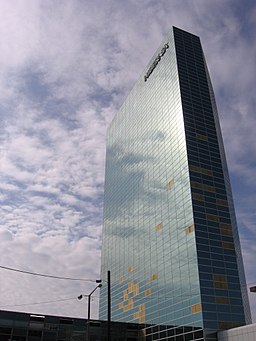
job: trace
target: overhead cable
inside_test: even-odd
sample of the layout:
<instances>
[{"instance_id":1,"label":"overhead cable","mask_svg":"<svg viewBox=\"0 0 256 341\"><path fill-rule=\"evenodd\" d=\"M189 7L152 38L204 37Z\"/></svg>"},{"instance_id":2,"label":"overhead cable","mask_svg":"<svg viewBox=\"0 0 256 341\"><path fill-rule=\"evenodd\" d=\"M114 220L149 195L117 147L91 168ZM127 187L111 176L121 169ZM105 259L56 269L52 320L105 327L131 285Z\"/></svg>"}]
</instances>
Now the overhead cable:
<instances>
[{"instance_id":1,"label":"overhead cable","mask_svg":"<svg viewBox=\"0 0 256 341\"><path fill-rule=\"evenodd\" d=\"M56 300L47 301L37 302L28 303L12 305L0 305L0 308L11 307L27 306L34 305L42 304L53 303L66 301L71 300L77 299L74 297L71 298L68 298Z\"/></svg>"},{"instance_id":2,"label":"overhead cable","mask_svg":"<svg viewBox=\"0 0 256 341\"><path fill-rule=\"evenodd\" d=\"M26 274L43 277L56 279L63 280L80 281L91 282L95 282L95 279L76 278L69 277L57 276L47 274L43 274L34 272L27 271L13 268L0 265L0 268L6 270L17 272L21 273Z\"/></svg>"}]
</instances>

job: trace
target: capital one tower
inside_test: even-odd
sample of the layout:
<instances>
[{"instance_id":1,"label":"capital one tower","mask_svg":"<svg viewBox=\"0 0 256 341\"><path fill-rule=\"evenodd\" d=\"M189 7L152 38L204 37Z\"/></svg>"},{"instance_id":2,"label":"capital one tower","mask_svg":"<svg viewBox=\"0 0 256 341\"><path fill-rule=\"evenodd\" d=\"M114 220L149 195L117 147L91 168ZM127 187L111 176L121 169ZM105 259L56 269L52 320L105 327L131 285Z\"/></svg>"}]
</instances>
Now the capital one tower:
<instances>
[{"instance_id":1,"label":"capital one tower","mask_svg":"<svg viewBox=\"0 0 256 341\"><path fill-rule=\"evenodd\" d=\"M109 127L107 141L102 266L102 279L106 278L107 271L111 271L111 304L112 320L145 324L146 334L154 340L178 340L180 335L187 335L187 340L199 339L206 340L214 339L214 332L248 323L251 319L246 288L240 245L229 178L214 95L199 37L174 27L160 46L141 75ZM107 289L103 285L100 303L100 319L107 319Z\"/></svg>"}]
</instances>

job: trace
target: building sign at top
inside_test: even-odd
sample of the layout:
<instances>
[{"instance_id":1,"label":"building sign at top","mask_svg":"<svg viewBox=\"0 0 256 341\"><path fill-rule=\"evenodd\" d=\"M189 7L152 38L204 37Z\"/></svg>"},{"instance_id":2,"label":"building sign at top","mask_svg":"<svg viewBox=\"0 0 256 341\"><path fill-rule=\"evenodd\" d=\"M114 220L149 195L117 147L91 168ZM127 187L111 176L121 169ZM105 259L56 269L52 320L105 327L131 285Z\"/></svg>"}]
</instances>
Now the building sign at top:
<instances>
[{"instance_id":1,"label":"building sign at top","mask_svg":"<svg viewBox=\"0 0 256 341\"><path fill-rule=\"evenodd\" d=\"M169 44L167 43L165 43L159 54L157 56L147 72L144 77L144 81L146 82L149 77L161 59L165 53L168 48L169 48Z\"/></svg>"}]
</instances>

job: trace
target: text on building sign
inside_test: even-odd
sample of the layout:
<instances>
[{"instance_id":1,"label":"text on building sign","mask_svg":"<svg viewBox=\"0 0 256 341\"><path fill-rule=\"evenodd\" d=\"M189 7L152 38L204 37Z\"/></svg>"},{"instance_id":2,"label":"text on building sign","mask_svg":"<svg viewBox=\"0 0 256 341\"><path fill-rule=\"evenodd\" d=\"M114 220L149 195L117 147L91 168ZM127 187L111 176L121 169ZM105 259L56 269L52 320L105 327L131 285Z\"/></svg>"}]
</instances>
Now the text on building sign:
<instances>
[{"instance_id":1,"label":"text on building sign","mask_svg":"<svg viewBox=\"0 0 256 341\"><path fill-rule=\"evenodd\" d=\"M167 43L165 43L159 54L157 56L147 72L144 77L144 81L146 82L149 77L161 59L165 53L168 48L169 48L169 44Z\"/></svg>"}]
</instances>

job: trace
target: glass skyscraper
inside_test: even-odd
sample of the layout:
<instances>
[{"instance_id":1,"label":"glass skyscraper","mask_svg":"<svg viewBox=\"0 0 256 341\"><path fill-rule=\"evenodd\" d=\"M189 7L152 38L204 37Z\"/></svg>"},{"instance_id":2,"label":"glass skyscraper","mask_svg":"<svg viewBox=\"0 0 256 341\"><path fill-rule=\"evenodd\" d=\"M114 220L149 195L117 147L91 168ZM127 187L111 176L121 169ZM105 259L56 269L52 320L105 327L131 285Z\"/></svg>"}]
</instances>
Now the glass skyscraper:
<instances>
[{"instance_id":1,"label":"glass skyscraper","mask_svg":"<svg viewBox=\"0 0 256 341\"><path fill-rule=\"evenodd\" d=\"M152 58L109 127L107 140L103 242L101 277L106 280L107 271L111 270L112 320L145 323L148 340L171 340L214 339L215 330L226 329L250 322L250 314L238 233L231 191L215 100L199 37L174 27ZM102 287L100 305L100 319L107 319L107 288Z\"/></svg>"}]
</instances>

